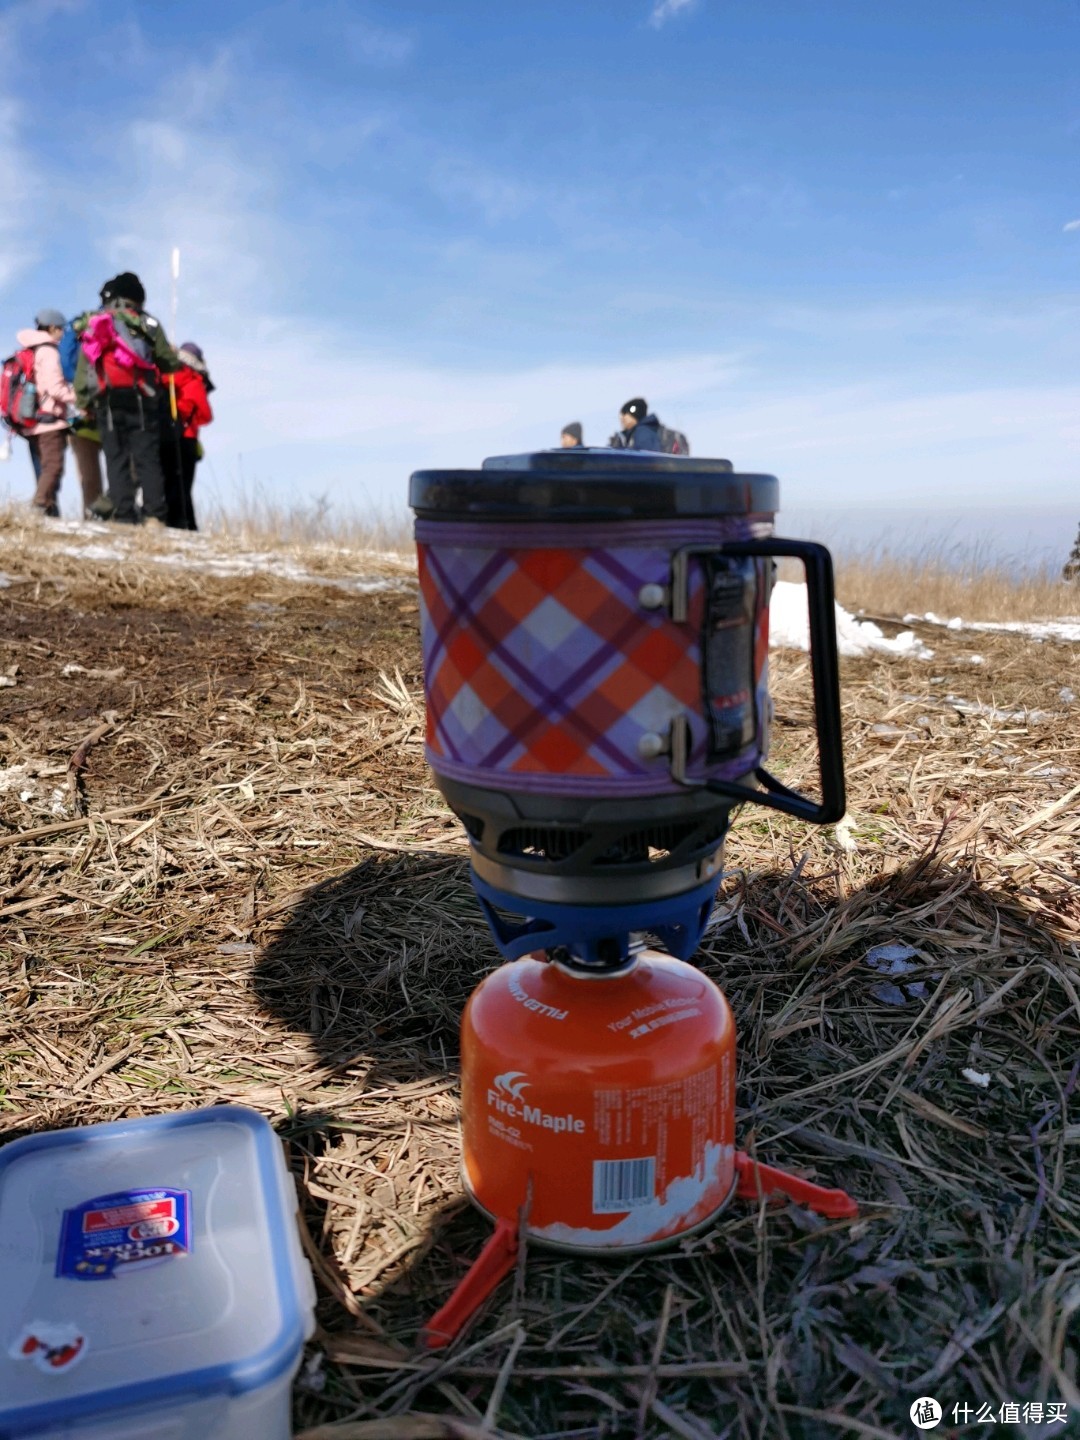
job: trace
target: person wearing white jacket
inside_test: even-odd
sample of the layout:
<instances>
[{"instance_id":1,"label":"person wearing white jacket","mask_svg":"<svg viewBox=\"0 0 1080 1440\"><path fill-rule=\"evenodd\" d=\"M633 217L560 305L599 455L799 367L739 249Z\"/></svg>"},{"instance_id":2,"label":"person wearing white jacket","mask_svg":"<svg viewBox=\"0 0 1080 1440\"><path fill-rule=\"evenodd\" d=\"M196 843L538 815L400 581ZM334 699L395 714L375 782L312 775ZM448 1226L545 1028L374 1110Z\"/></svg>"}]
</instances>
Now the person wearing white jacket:
<instances>
[{"instance_id":1,"label":"person wearing white jacket","mask_svg":"<svg viewBox=\"0 0 1080 1440\"><path fill-rule=\"evenodd\" d=\"M66 322L64 316L55 309L44 309L36 315L35 328L18 331L16 338L19 347L34 350L34 382L37 392L37 421L26 433L32 447L36 446L40 462L40 469L33 506L45 516L58 517L59 511L57 501L62 479L70 418L75 405L74 386L63 377L58 345Z\"/></svg>"}]
</instances>

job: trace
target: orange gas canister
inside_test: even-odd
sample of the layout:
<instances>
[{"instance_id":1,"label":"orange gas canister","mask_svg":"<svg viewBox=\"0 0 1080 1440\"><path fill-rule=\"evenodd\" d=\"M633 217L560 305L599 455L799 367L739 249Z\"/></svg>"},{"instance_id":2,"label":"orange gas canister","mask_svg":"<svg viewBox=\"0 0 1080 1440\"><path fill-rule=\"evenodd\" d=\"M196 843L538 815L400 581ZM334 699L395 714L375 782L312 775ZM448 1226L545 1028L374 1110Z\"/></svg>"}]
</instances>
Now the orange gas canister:
<instances>
[{"instance_id":1,"label":"orange gas canister","mask_svg":"<svg viewBox=\"0 0 1080 1440\"><path fill-rule=\"evenodd\" d=\"M514 1222L526 1206L525 1233L534 1241L577 1251L630 1251L654 1248L706 1224L726 1205L736 1186L734 1135L735 1030L731 1011L721 991L694 966L648 950L617 974L585 975L532 956L502 966L481 983L467 1005L462 1024L462 1134L465 1183L475 1203L496 1220Z\"/></svg>"}]
</instances>

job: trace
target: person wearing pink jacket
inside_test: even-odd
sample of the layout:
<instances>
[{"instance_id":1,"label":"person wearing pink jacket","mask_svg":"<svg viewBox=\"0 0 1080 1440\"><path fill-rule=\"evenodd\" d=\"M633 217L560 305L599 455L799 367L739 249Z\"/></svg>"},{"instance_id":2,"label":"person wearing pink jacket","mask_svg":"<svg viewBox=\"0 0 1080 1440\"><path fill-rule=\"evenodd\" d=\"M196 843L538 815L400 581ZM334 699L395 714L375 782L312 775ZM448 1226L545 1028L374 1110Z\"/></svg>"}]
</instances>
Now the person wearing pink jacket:
<instances>
[{"instance_id":1,"label":"person wearing pink jacket","mask_svg":"<svg viewBox=\"0 0 1080 1440\"><path fill-rule=\"evenodd\" d=\"M34 350L34 381L37 391L37 420L26 433L32 448L36 447L41 463L33 506L45 515L54 518L59 515L57 500L62 479L70 418L75 406L75 388L63 376L58 346L65 324L65 317L55 309L43 309L35 318L35 328L18 331L16 338L19 347Z\"/></svg>"}]
</instances>

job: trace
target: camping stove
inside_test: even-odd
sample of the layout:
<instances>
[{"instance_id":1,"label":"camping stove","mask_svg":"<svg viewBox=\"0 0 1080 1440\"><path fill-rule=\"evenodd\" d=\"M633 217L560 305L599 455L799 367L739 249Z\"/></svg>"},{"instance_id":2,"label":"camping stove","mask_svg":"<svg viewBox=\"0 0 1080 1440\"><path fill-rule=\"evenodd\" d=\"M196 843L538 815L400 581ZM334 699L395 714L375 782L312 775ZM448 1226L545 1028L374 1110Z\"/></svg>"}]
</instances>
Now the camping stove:
<instances>
[{"instance_id":1,"label":"camping stove","mask_svg":"<svg viewBox=\"0 0 1080 1440\"><path fill-rule=\"evenodd\" d=\"M688 961L704 931L720 879L724 841L733 807L751 801L817 824L838 821L845 805L831 558L824 546L772 535L779 488L773 476L734 474L728 462L627 451L572 449L487 460L480 471L419 471L410 480L419 561L429 760L437 785L469 834L472 882L499 948L510 963L488 976L469 1000L462 1031L464 1180L475 1202L497 1222L496 1234L454 1301L428 1328L428 1343L442 1345L512 1263L519 1236L590 1253L650 1249L708 1223L734 1194L781 1188L831 1214L852 1214L851 1200L759 1166L734 1148L734 1027L724 995ZM798 558L806 569L821 794L817 800L791 791L769 772L768 611L775 556Z\"/></svg>"}]
</instances>

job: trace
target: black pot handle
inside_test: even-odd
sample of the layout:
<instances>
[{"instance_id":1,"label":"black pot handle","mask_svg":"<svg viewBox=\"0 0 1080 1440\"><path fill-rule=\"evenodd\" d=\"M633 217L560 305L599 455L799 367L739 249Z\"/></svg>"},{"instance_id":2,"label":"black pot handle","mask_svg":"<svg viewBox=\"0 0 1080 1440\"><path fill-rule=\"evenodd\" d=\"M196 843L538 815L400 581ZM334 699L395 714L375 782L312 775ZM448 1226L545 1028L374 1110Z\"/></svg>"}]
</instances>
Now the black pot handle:
<instances>
[{"instance_id":1,"label":"black pot handle","mask_svg":"<svg viewBox=\"0 0 1080 1440\"><path fill-rule=\"evenodd\" d=\"M761 765L754 772L761 789L723 781L706 781L704 787L711 792L770 807L813 824L836 824L844 815L846 806L832 558L827 548L815 542L774 538L763 540L732 541L716 548L719 553L734 557L791 557L803 562L807 584L810 630L810 653L818 743L821 802L791 790Z\"/></svg>"}]
</instances>

